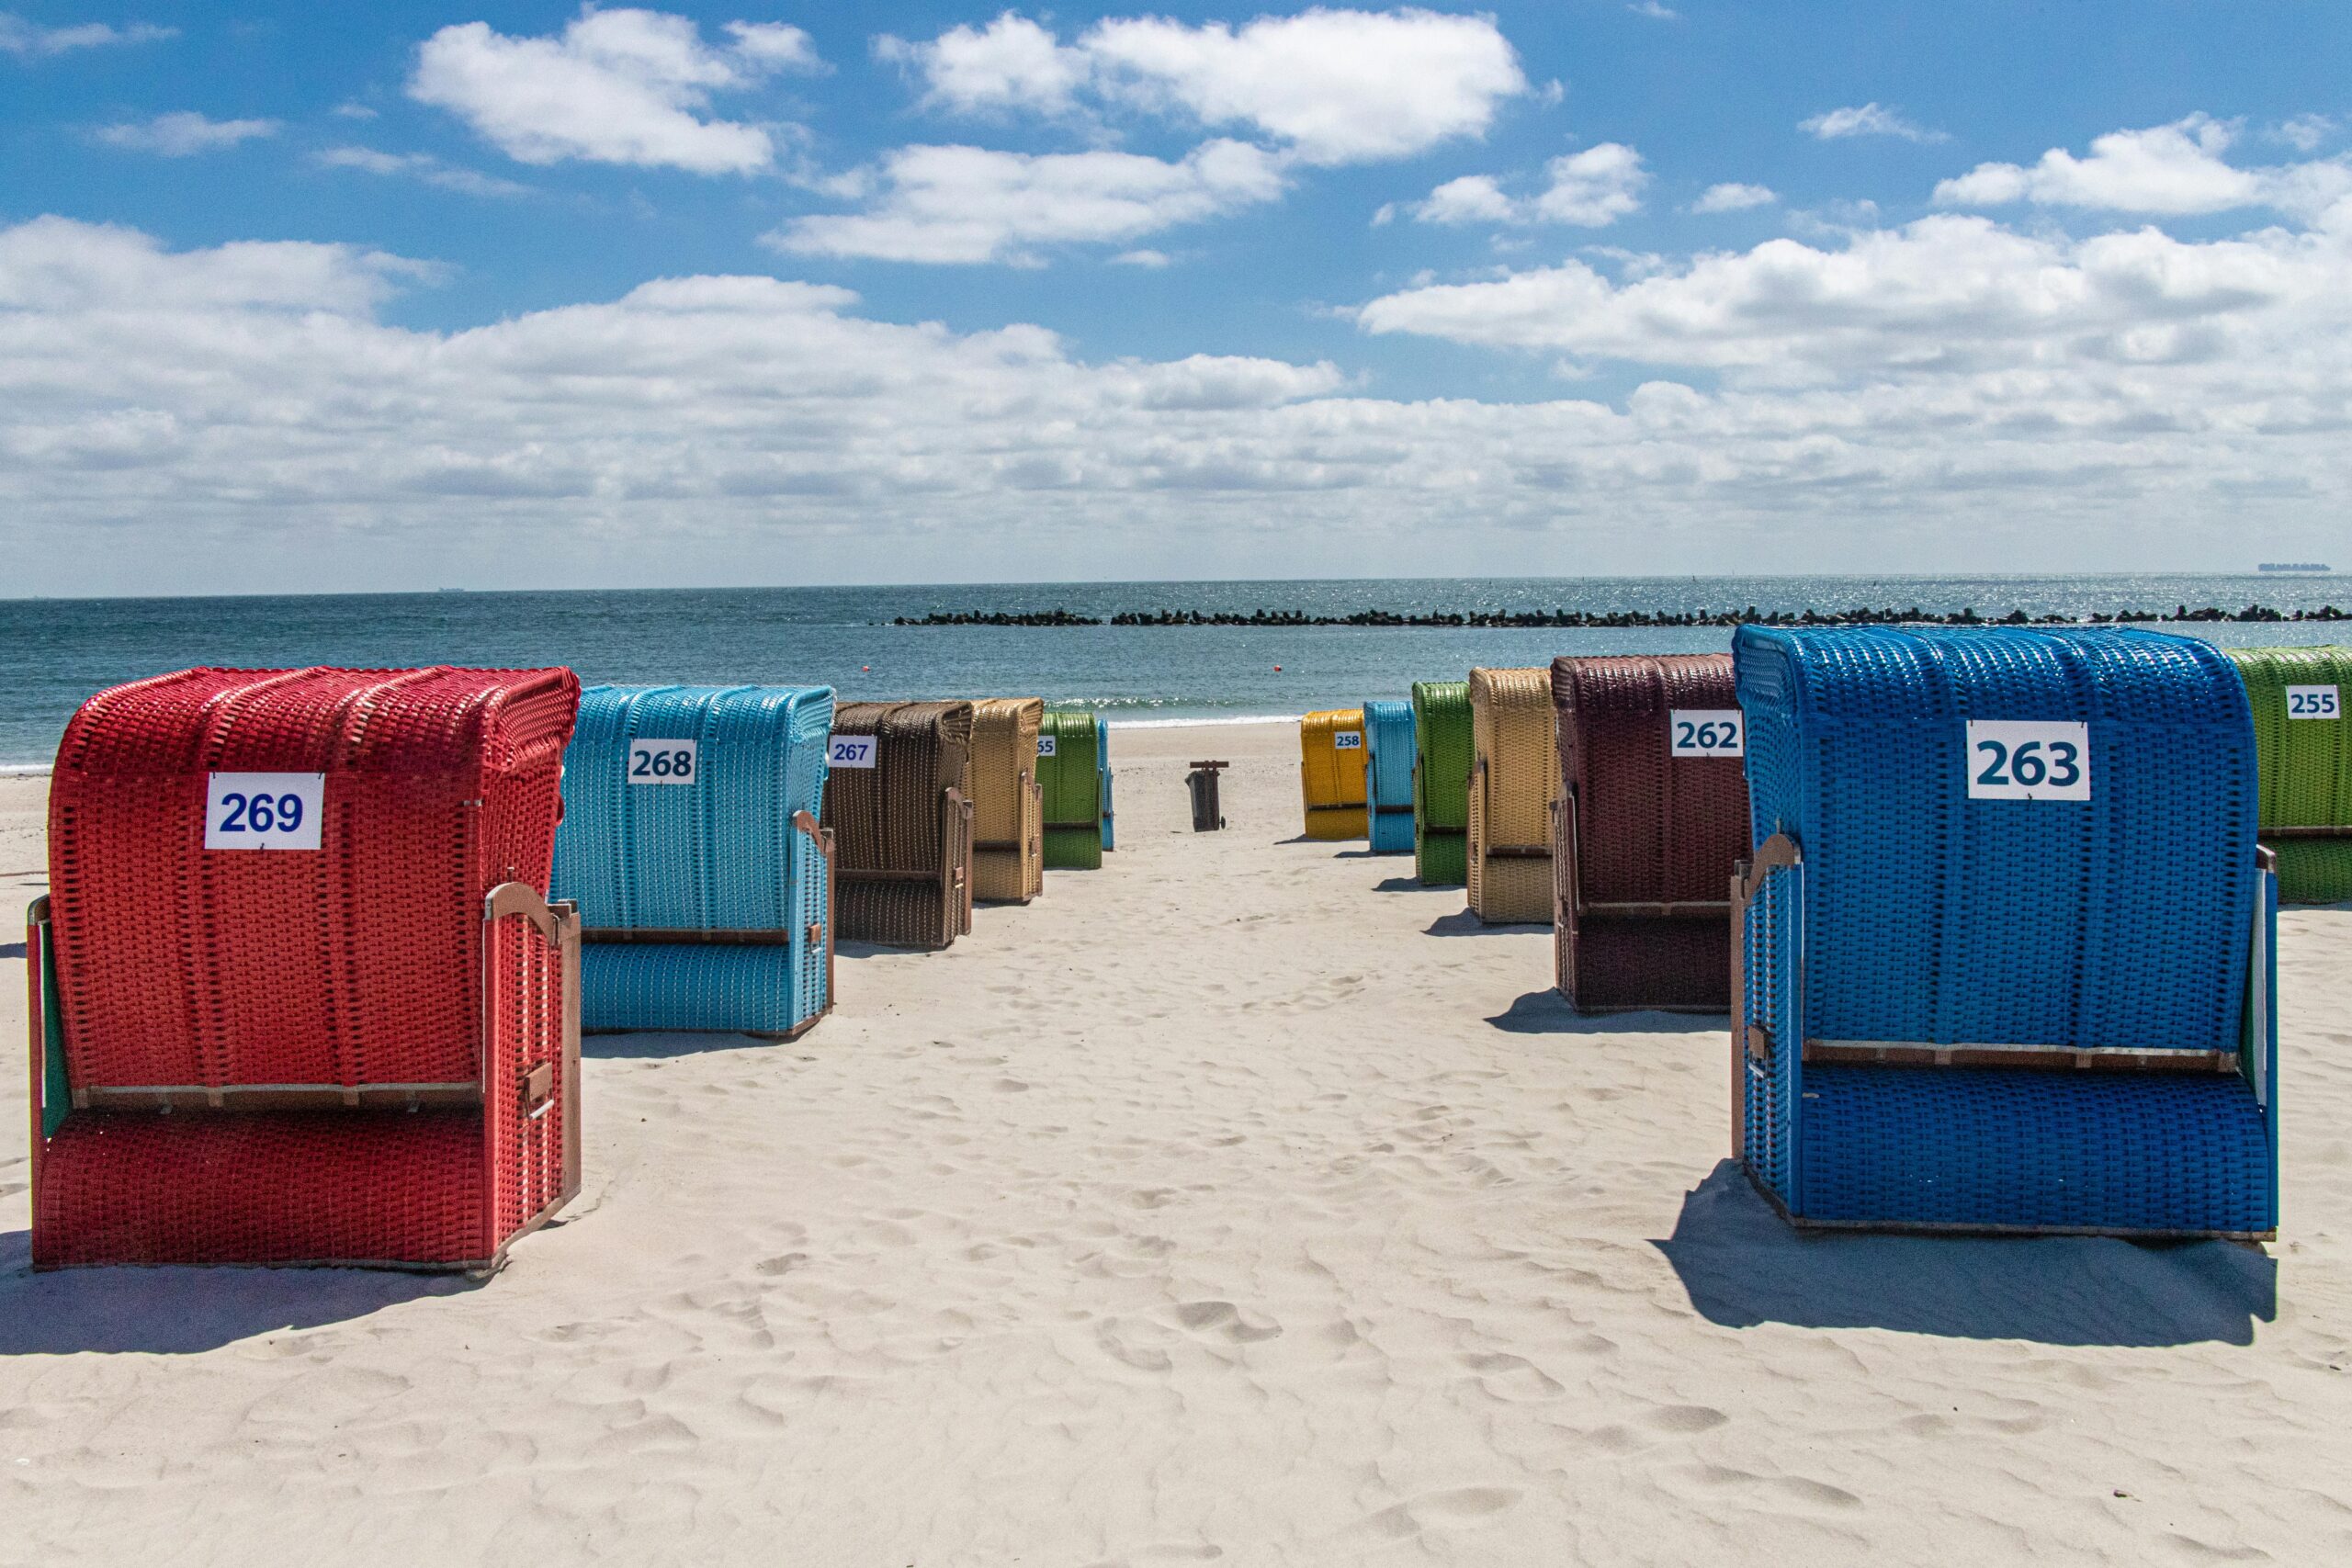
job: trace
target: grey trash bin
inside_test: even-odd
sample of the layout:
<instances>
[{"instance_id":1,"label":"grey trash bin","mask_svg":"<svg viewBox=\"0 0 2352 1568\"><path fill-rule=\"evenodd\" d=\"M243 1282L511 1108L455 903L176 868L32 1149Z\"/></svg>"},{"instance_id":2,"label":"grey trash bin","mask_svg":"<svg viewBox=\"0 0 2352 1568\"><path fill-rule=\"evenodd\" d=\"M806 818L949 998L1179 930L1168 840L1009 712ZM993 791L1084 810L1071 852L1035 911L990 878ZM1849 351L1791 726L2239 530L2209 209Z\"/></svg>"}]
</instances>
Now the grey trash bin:
<instances>
[{"instance_id":1,"label":"grey trash bin","mask_svg":"<svg viewBox=\"0 0 2352 1568\"><path fill-rule=\"evenodd\" d=\"M1187 774L1186 781L1191 793L1193 830L1197 832L1217 830L1226 827L1220 809L1219 783L1221 771L1230 764L1223 761L1195 761L1191 765L1193 771Z\"/></svg>"}]
</instances>

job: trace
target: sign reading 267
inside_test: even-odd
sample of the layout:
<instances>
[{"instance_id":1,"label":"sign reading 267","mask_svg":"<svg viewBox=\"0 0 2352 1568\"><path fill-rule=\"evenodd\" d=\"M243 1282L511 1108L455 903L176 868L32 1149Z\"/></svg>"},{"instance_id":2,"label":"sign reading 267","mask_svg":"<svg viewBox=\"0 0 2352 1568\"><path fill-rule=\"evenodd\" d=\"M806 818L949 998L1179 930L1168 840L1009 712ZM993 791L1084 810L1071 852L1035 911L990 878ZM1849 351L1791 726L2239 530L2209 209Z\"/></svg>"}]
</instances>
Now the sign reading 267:
<instances>
[{"instance_id":1,"label":"sign reading 267","mask_svg":"<svg viewBox=\"0 0 2352 1568\"><path fill-rule=\"evenodd\" d=\"M1971 720L1966 723L1968 798L2031 801L2088 801L2091 797L2088 724L2082 722L2000 721Z\"/></svg>"},{"instance_id":2,"label":"sign reading 267","mask_svg":"<svg viewBox=\"0 0 2352 1568\"><path fill-rule=\"evenodd\" d=\"M873 735L836 735L831 738L828 755L829 767L835 769L873 769L876 765L876 739Z\"/></svg>"}]
</instances>

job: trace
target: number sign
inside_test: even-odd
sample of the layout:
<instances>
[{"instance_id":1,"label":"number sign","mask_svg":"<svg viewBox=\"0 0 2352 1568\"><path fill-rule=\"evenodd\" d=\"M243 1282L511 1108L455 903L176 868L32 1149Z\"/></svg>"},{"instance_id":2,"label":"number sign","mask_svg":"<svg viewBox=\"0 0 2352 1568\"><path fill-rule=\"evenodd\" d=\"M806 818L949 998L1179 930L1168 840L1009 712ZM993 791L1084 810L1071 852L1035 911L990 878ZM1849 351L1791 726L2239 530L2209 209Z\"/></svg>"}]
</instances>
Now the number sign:
<instances>
[{"instance_id":1,"label":"number sign","mask_svg":"<svg viewBox=\"0 0 2352 1568\"><path fill-rule=\"evenodd\" d=\"M1053 735L1042 735L1038 738L1036 754L1040 757L1051 757L1056 755L1057 742L1057 738Z\"/></svg>"},{"instance_id":2,"label":"number sign","mask_svg":"<svg viewBox=\"0 0 2352 1568\"><path fill-rule=\"evenodd\" d=\"M2286 688L2287 715L2290 719L2336 719L2343 715L2338 688L2333 684L2290 685Z\"/></svg>"},{"instance_id":3,"label":"number sign","mask_svg":"<svg viewBox=\"0 0 2352 1568\"><path fill-rule=\"evenodd\" d=\"M323 774L282 773L213 773L209 774L204 841L206 850L277 850L317 851L321 846L321 823L323 813Z\"/></svg>"},{"instance_id":4,"label":"number sign","mask_svg":"<svg viewBox=\"0 0 2352 1568\"><path fill-rule=\"evenodd\" d=\"M829 766L832 768L872 769L876 765L876 744L875 737L870 735L835 735L831 739L829 750Z\"/></svg>"},{"instance_id":5,"label":"number sign","mask_svg":"<svg viewBox=\"0 0 2352 1568\"><path fill-rule=\"evenodd\" d=\"M631 739L628 762L628 779L635 784L693 784L696 780L697 743L690 739L650 738Z\"/></svg>"},{"instance_id":6,"label":"number sign","mask_svg":"<svg viewBox=\"0 0 2352 1568\"><path fill-rule=\"evenodd\" d=\"M1724 710L1671 710L1670 715L1670 755L1677 758L1721 757L1733 758L1744 756L1744 721L1740 709Z\"/></svg>"},{"instance_id":7,"label":"number sign","mask_svg":"<svg viewBox=\"0 0 2352 1568\"><path fill-rule=\"evenodd\" d=\"M1361 731L1343 730L1333 732L1333 745L1335 750L1361 750L1364 741Z\"/></svg>"},{"instance_id":8,"label":"number sign","mask_svg":"<svg viewBox=\"0 0 2352 1568\"><path fill-rule=\"evenodd\" d=\"M2028 801L2088 801L2091 797L2088 724L2080 722L1970 721L1966 725L1968 798Z\"/></svg>"}]
</instances>

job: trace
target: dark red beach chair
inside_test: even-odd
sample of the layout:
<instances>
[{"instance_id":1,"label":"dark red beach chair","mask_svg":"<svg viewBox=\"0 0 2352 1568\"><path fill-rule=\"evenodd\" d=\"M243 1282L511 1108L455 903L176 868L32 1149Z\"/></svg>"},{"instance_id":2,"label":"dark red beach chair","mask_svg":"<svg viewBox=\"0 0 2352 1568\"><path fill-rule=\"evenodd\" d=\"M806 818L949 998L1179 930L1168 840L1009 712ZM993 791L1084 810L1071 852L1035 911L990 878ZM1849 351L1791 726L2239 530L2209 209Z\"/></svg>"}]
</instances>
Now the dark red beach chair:
<instances>
[{"instance_id":1,"label":"dark red beach chair","mask_svg":"<svg viewBox=\"0 0 2352 1568\"><path fill-rule=\"evenodd\" d=\"M355 1265L480 1270L496 1267L510 1242L556 1212L579 1189L577 915L546 897L563 748L572 730L579 684L569 670L393 671L194 670L111 689L85 702L62 739L50 800L51 896L33 908L32 1260L38 1269L105 1264Z\"/></svg>"},{"instance_id":2,"label":"dark red beach chair","mask_svg":"<svg viewBox=\"0 0 2352 1568\"><path fill-rule=\"evenodd\" d=\"M1743 768L1744 735L1729 655L1556 659L1551 671L1562 774L1555 824L1555 931L1557 987L1579 1010L1728 1010L1730 916L1726 889L1732 870L1747 852L1748 807Z\"/></svg>"}]
</instances>

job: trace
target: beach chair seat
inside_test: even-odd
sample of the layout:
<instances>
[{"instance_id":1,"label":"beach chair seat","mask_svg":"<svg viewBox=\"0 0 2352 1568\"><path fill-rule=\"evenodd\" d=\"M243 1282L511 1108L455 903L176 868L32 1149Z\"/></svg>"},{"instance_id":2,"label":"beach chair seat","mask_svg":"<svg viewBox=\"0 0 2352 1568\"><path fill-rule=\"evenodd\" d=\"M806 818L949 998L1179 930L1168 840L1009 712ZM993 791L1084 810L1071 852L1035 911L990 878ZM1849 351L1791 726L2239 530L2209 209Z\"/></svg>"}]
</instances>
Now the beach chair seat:
<instances>
[{"instance_id":1,"label":"beach chair seat","mask_svg":"<svg viewBox=\"0 0 2352 1568\"><path fill-rule=\"evenodd\" d=\"M1373 853L1407 853L1414 849L1413 784L1415 755L1413 707L1405 701L1374 701L1363 706L1369 842Z\"/></svg>"},{"instance_id":2,"label":"beach chair seat","mask_svg":"<svg viewBox=\"0 0 2352 1568\"><path fill-rule=\"evenodd\" d=\"M49 804L51 893L32 907L27 951L32 981L32 1260L36 1268L114 1264L342 1265L485 1270L579 1190L578 915L544 897L579 684L570 671L440 669L187 671L102 692L81 706L62 739Z\"/></svg>"},{"instance_id":3,"label":"beach chair seat","mask_svg":"<svg viewBox=\"0 0 2352 1568\"><path fill-rule=\"evenodd\" d=\"M1044 885L1043 807L1038 750L1045 704L1036 698L976 700L972 739L973 893L979 901L1026 903L1042 892Z\"/></svg>"},{"instance_id":4,"label":"beach chair seat","mask_svg":"<svg viewBox=\"0 0 2352 1568\"><path fill-rule=\"evenodd\" d=\"M1469 908L1486 923L1549 923L1553 914L1552 813L1560 778L1549 671L1544 669L1473 669L1467 686L1473 750L1468 785L1466 876Z\"/></svg>"},{"instance_id":5,"label":"beach chair seat","mask_svg":"<svg viewBox=\"0 0 2352 1568\"><path fill-rule=\"evenodd\" d=\"M1748 843L1747 800L1732 662L1728 655L1556 659L1550 671L1561 780L1554 820L1554 921L1557 987L1578 1010L1657 1010L1719 1012L1728 1008L1730 906L1724 889Z\"/></svg>"},{"instance_id":6,"label":"beach chair seat","mask_svg":"<svg viewBox=\"0 0 2352 1568\"><path fill-rule=\"evenodd\" d=\"M2124 628L1776 629L1745 626L1734 639L1737 694L1746 722L1753 855L1734 875L1733 1146L1758 1190L1798 1225L2157 1235L2267 1236L2277 1229L2276 880L2256 839L2255 743L2234 668L2209 643Z\"/></svg>"},{"instance_id":7,"label":"beach chair seat","mask_svg":"<svg viewBox=\"0 0 2352 1568\"><path fill-rule=\"evenodd\" d=\"M973 812L970 803L973 705L969 701L842 704L836 709L822 822L835 836L836 930L842 939L926 950L943 949L971 930Z\"/></svg>"},{"instance_id":8,"label":"beach chair seat","mask_svg":"<svg viewBox=\"0 0 2352 1568\"><path fill-rule=\"evenodd\" d=\"M833 699L831 687L595 686L582 694L579 725L564 758L568 808L555 845L554 890L578 906L582 920L582 1022L587 1031L710 1030L796 1039L831 1007L834 895L831 844L820 824Z\"/></svg>"},{"instance_id":9,"label":"beach chair seat","mask_svg":"<svg viewBox=\"0 0 2352 1568\"><path fill-rule=\"evenodd\" d=\"M1463 886L1467 876L1468 784L1474 751L1467 688L1465 682L1423 682L1410 687L1415 728L1415 757L1413 777L1416 875L1423 886Z\"/></svg>"},{"instance_id":10,"label":"beach chair seat","mask_svg":"<svg viewBox=\"0 0 2352 1568\"><path fill-rule=\"evenodd\" d=\"M1107 816L1107 770L1102 764L1106 728L1091 711L1050 708L1042 716L1036 745L1044 827L1044 864L1049 869L1098 869L1109 843Z\"/></svg>"},{"instance_id":11,"label":"beach chair seat","mask_svg":"<svg viewBox=\"0 0 2352 1568\"><path fill-rule=\"evenodd\" d=\"M1317 840L1342 841L1366 837L1367 829L1366 750L1362 708L1321 711L1306 714L1300 722L1301 766L1305 837Z\"/></svg>"},{"instance_id":12,"label":"beach chair seat","mask_svg":"<svg viewBox=\"0 0 2352 1568\"><path fill-rule=\"evenodd\" d=\"M2247 688L2258 752L2260 840L2276 856L2281 902L2303 904L2352 900L2352 647L2228 649Z\"/></svg>"}]
</instances>

